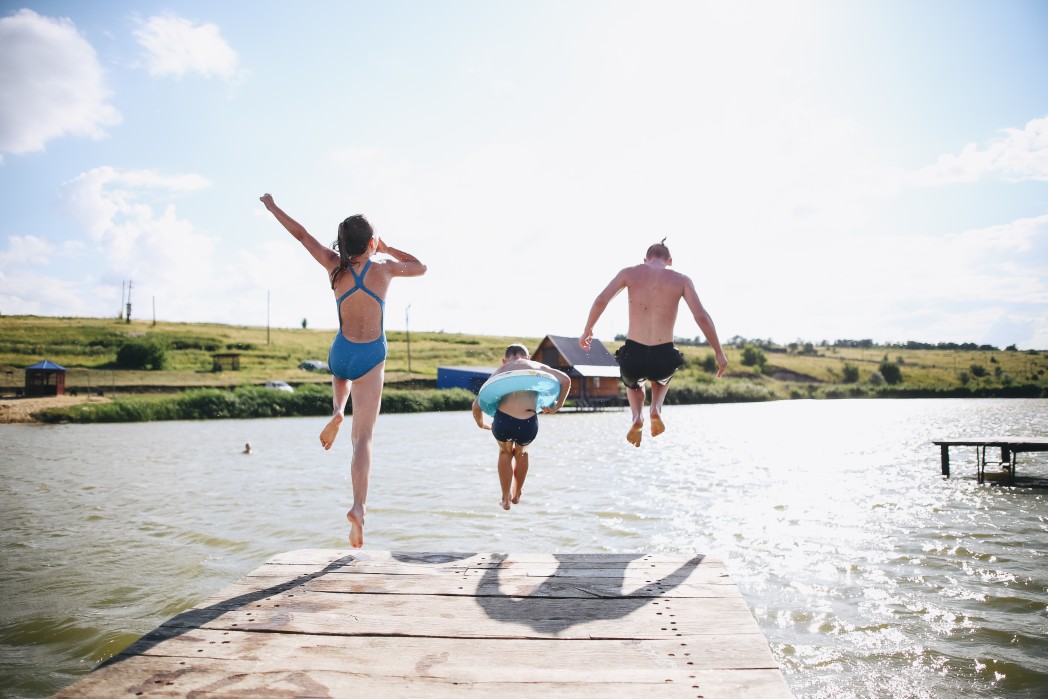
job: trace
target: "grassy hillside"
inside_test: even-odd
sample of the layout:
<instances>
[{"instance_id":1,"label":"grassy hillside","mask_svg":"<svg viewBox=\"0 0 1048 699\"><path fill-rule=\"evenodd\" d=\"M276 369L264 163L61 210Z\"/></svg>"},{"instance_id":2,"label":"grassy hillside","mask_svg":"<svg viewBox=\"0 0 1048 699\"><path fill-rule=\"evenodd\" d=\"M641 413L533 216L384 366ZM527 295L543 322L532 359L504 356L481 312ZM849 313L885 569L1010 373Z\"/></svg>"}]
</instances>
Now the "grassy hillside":
<instances>
[{"instance_id":1,"label":"grassy hillside","mask_svg":"<svg viewBox=\"0 0 1048 699\"><path fill-rule=\"evenodd\" d=\"M306 359L325 359L333 331L198 324L134 321L128 324L113 319L0 316L0 392L10 394L24 383L24 367L46 358L68 368L66 388L120 393L133 390L174 391L186 388L250 386L281 379L292 384L328 383L329 376L296 368ZM712 354L708 347L681 346L687 362L671 385L671 402L880 395L1048 395L1048 352L940 350L935 349L814 347L797 351L765 344L761 347L726 347L730 365L726 380L715 381L709 371ZM542 338L527 338L412 332L410 338L410 372L408 368L408 342L404 332L390 332L387 382L405 387L433 387L438 365L497 365L507 344L520 340L534 349ZM124 343L144 341L164 347L165 367L161 370L126 370L117 367L117 352ZM213 352L241 352L241 371L212 371ZM902 374L900 383L885 381L885 360ZM621 343L605 342L613 352Z\"/></svg>"}]
</instances>

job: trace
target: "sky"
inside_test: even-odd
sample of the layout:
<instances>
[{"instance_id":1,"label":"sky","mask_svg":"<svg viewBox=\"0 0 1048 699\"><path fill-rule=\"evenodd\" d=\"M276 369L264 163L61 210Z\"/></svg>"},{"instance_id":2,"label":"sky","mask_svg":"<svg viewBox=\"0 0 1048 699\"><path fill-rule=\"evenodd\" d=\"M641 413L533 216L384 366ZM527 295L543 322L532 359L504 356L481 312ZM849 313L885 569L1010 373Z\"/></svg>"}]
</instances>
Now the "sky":
<instances>
[{"instance_id":1,"label":"sky","mask_svg":"<svg viewBox=\"0 0 1048 699\"><path fill-rule=\"evenodd\" d=\"M386 329L533 337L580 334L594 298L621 268L642 262L647 245L665 238L677 270L691 277L721 336L793 341L966 342L1048 350L1048 4L1039 1L891 0L784 2L467 0L252 2L0 2L0 314L118 317L130 286L133 319L335 329L338 317L325 272L258 202L265 192L320 240L330 244L343 217L364 212L386 243L414 254L429 267L425 277L395 280L386 299ZM596 326L596 337L609 340L628 331L625 294L615 299ZM689 339L702 333L683 305L675 334Z\"/></svg>"}]
</instances>

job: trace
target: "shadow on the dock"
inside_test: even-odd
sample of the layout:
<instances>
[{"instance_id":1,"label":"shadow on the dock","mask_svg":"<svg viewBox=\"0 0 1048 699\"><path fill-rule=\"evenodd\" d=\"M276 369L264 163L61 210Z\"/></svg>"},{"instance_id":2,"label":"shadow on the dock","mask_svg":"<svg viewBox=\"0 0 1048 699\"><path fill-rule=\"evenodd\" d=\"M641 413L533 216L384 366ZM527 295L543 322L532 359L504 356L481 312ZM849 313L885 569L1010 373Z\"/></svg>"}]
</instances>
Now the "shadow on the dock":
<instances>
[{"instance_id":1,"label":"shadow on the dock","mask_svg":"<svg viewBox=\"0 0 1048 699\"><path fill-rule=\"evenodd\" d=\"M490 618L502 622L522 623L541 633L556 634L578 624L623 618L644 606L657 601L660 595L673 589L685 582L705 557L698 555L687 561L672 573L658 580L645 582L644 588L657 590L657 594L636 595L622 589L630 562L645 557L642 553L618 563L618 576L602 578L601 587L607 589L613 587L620 592L612 596L592 591L585 586L575 584L578 592L574 599L596 600L604 603L574 606L570 615L551 612L550 597L565 597L554 592L562 591L566 578L557 576L563 571L577 570L577 562L554 555L558 562L558 569L526 597L478 595L476 601ZM485 571L478 588L499 589L499 565ZM508 557L501 554L493 557L493 561L501 564Z\"/></svg>"},{"instance_id":2,"label":"shadow on the dock","mask_svg":"<svg viewBox=\"0 0 1048 699\"><path fill-rule=\"evenodd\" d=\"M302 575L285 582L223 600L207 607L190 609L164 622L164 624L139 639L120 653L99 664L98 668L118 663L130 657L143 654L162 642L181 635L216 619L229 611L255 603L279 593L285 592L347 565L357 558L353 555L346 555L331 562L321 570Z\"/></svg>"}]
</instances>

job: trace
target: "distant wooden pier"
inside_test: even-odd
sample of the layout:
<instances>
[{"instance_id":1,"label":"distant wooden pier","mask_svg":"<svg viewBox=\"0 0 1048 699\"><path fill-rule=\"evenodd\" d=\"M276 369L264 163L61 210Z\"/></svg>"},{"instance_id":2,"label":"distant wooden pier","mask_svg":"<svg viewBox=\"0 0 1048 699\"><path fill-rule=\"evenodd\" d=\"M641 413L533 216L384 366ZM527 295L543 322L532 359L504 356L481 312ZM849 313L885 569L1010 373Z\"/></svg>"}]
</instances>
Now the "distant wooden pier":
<instances>
[{"instance_id":1,"label":"distant wooden pier","mask_svg":"<svg viewBox=\"0 0 1048 699\"><path fill-rule=\"evenodd\" d=\"M986 465L994 462L1007 472L1009 484L1014 484L1017 454L1025 452L1048 452L1048 438L1032 437L976 437L974 438L952 438L934 441L933 443L940 446L941 454L941 471L944 476L950 477L949 447L972 446L976 448L978 482L982 484L985 480ZM987 461L986 450L988 448L1000 448L1000 460Z\"/></svg>"},{"instance_id":2,"label":"distant wooden pier","mask_svg":"<svg viewBox=\"0 0 1048 699\"><path fill-rule=\"evenodd\" d=\"M786 699L793 697L748 607L720 561L699 555L690 558L639 554L555 554L395 553L368 551L302 550L281 554L195 608L172 618L56 697L170 696L227 697L408 697L412 699L457 696L524 698L575 697Z\"/></svg>"}]
</instances>

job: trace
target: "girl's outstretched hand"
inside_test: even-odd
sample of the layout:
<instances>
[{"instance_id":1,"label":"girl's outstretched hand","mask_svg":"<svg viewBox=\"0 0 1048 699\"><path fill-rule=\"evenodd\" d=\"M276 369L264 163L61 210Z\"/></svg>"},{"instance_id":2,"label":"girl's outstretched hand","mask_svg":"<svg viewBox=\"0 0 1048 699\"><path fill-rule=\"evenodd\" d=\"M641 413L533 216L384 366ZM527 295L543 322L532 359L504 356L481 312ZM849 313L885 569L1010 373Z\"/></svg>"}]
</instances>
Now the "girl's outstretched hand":
<instances>
[{"instance_id":1,"label":"girl's outstretched hand","mask_svg":"<svg viewBox=\"0 0 1048 699\"><path fill-rule=\"evenodd\" d=\"M273 198L271 194L267 193L260 197L260 201L265 205L267 209L271 208L274 204Z\"/></svg>"}]
</instances>

